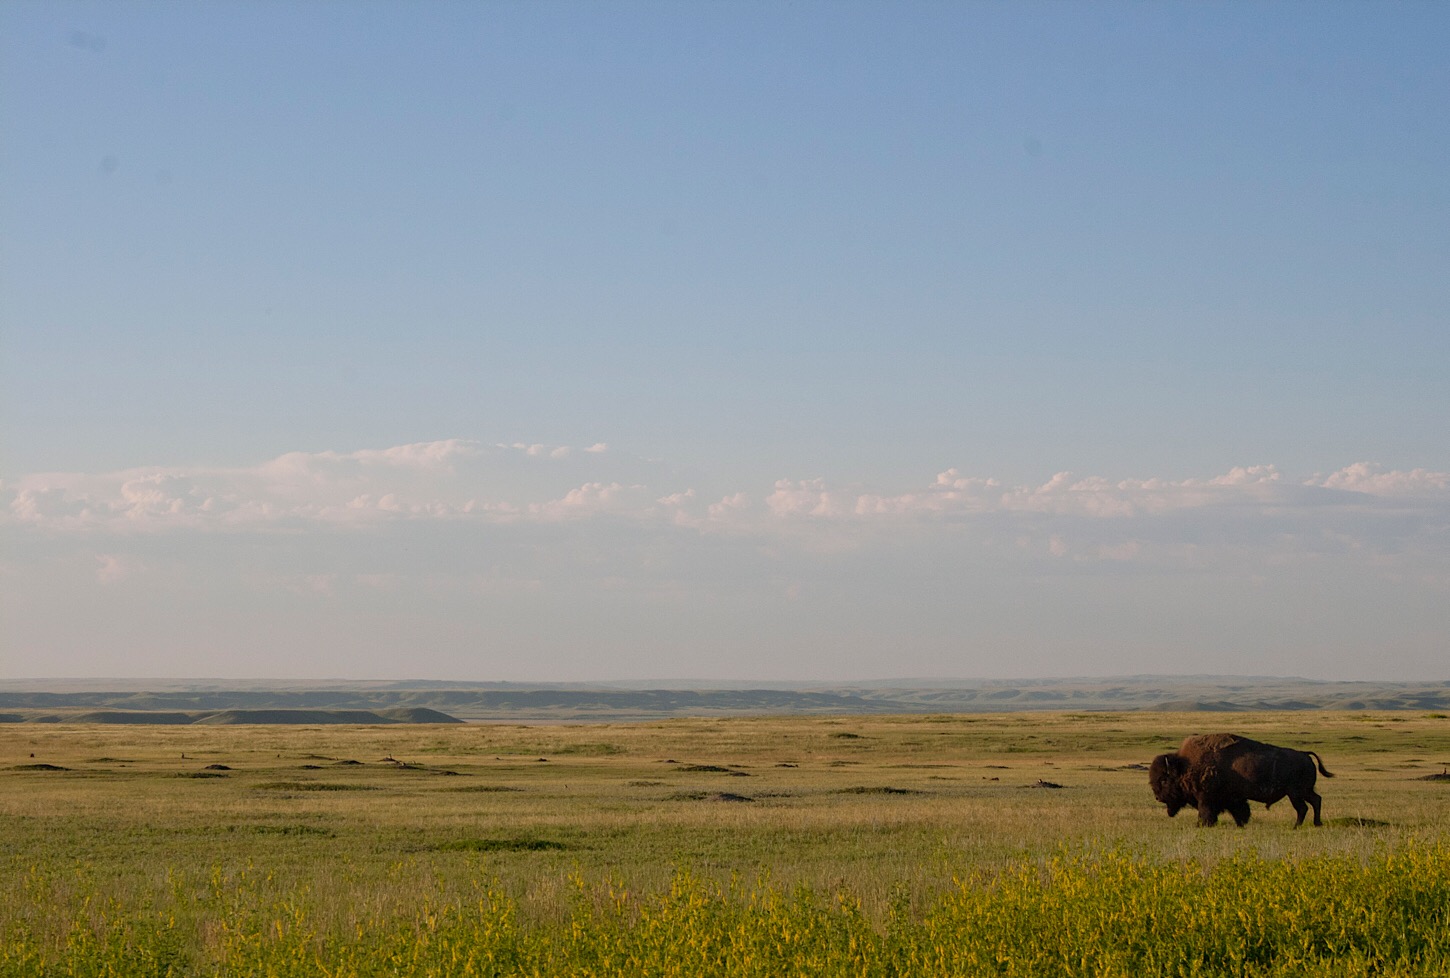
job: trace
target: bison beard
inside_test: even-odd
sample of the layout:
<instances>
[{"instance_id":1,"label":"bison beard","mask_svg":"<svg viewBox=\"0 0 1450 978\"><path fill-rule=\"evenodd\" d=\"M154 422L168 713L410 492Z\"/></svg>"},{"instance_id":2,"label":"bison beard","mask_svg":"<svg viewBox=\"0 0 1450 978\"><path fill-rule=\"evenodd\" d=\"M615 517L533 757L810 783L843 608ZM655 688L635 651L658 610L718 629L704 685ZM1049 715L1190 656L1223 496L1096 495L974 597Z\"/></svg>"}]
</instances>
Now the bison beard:
<instances>
[{"instance_id":1,"label":"bison beard","mask_svg":"<svg viewBox=\"0 0 1450 978\"><path fill-rule=\"evenodd\" d=\"M1158 755L1150 765L1149 780L1156 799L1165 805L1169 817L1190 806L1197 810L1199 826L1214 826L1221 812L1229 812L1239 827L1244 827L1250 819L1249 802L1262 802L1268 807L1287 796L1297 813L1296 828L1302 824L1309 806L1314 810L1314 826L1321 826L1321 798L1314 790L1317 770L1326 777L1333 777L1315 752L1273 746L1231 734L1189 736L1175 753Z\"/></svg>"}]
</instances>

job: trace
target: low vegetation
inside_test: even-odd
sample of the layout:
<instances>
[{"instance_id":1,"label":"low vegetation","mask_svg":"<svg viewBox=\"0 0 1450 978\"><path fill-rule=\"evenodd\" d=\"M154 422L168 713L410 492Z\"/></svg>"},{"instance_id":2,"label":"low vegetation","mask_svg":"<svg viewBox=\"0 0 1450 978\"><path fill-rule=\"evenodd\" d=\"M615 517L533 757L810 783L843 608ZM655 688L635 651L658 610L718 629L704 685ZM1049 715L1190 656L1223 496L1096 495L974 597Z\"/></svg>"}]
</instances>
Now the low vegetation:
<instances>
[{"instance_id":1,"label":"low vegetation","mask_svg":"<svg viewBox=\"0 0 1450 978\"><path fill-rule=\"evenodd\" d=\"M250 976L495 975L1417 975L1450 972L1450 784L1430 779L1450 762L1450 720L1424 714L1079 714L681 720L616 725L254 726L11 725L0 728L0 867L10 899L0 903L0 975ZM1147 789L1145 763L1189 733L1227 727L1265 741L1316 750L1338 777L1321 783L1327 827L1295 830L1287 804L1255 811L1248 828L1195 829L1191 818L1167 819Z\"/></svg>"}]
</instances>

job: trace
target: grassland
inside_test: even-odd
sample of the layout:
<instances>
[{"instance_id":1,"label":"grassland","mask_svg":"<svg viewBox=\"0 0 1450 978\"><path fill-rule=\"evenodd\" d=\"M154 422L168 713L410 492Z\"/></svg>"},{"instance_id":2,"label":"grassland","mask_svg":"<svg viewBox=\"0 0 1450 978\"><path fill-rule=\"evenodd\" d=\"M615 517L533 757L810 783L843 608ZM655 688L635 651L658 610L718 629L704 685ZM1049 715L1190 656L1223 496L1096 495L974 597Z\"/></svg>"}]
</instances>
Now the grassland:
<instances>
[{"instance_id":1,"label":"grassland","mask_svg":"<svg viewBox=\"0 0 1450 978\"><path fill-rule=\"evenodd\" d=\"M1303 974L1427 974L1450 963L1450 781L1450 718L1432 713L1077 714L671 720L638 724L386 726L0 726L0 870L8 899L0 904L0 973L165 975L480 974ZM1167 819L1148 793L1144 765L1189 733L1225 728L1320 753L1337 778L1321 782L1327 828L1293 830L1288 803L1255 813L1248 829L1195 829L1190 818Z\"/></svg>"}]
</instances>

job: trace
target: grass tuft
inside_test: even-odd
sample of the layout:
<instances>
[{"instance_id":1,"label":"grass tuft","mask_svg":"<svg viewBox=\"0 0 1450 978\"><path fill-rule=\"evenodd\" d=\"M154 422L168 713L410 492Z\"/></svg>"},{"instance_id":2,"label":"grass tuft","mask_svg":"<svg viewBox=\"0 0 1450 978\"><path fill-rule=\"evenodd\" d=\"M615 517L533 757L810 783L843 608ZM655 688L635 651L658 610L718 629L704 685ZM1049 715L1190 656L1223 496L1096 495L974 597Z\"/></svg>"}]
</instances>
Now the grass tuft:
<instances>
[{"instance_id":1,"label":"grass tuft","mask_svg":"<svg viewBox=\"0 0 1450 978\"><path fill-rule=\"evenodd\" d=\"M375 786L351 784L305 781L277 781L262 783L255 786L257 790L277 791L324 792L363 791L377 790Z\"/></svg>"},{"instance_id":2,"label":"grass tuft","mask_svg":"<svg viewBox=\"0 0 1450 978\"><path fill-rule=\"evenodd\" d=\"M436 844L430 847L434 851L488 852L525 852L558 851L566 850L571 847L557 841L533 837L521 838L471 838L452 840Z\"/></svg>"}]
</instances>

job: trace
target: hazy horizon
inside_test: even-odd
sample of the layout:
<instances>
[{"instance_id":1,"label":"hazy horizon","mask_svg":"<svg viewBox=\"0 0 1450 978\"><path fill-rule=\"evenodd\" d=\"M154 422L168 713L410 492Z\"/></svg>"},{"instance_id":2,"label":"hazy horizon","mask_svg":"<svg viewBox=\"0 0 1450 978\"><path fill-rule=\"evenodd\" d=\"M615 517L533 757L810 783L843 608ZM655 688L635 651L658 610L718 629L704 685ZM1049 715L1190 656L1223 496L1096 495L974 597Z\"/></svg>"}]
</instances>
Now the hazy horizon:
<instances>
[{"instance_id":1,"label":"hazy horizon","mask_svg":"<svg viewBox=\"0 0 1450 978\"><path fill-rule=\"evenodd\" d=\"M1315 683L1354 682L1337 680L1316 680L1301 676L1142 673L1119 675L1070 675L1027 677L1019 676L903 676L874 679L855 679L829 680L800 678L770 680L785 685L838 685L854 683L877 685L907 684L1049 682L1089 681L1093 682L1166 680L1259 681L1294 681ZM34 676L0 677L0 685L87 682L113 682L137 686L147 683L181 684L226 683L282 685L309 683L386 684L404 686L410 683L433 685L455 682L464 685L498 684L503 685L529 685L531 680L387 678L368 679L340 676L306 678L201 676ZM631 686L652 683L696 683L734 686L756 682L750 679L720 679L680 676L676 677L646 677L635 679L581 678L564 681L576 685ZM562 681L536 680L538 685L556 685Z\"/></svg>"},{"instance_id":2,"label":"hazy horizon","mask_svg":"<svg viewBox=\"0 0 1450 978\"><path fill-rule=\"evenodd\" d=\"M797 689L854 687L887 689L965 689L977 686L1019 686L1081 684L1090 686L1147 684L1232 686L1240 684L1301 684L1309 686L1450 686L1450 674L1419 680L1354 680L1322 679L1293 675L1246 675L1203 673L1142 673L1134 674L1092 674L1045 676L937 676L827 679L791 678L768 679L689 677L592 678L582 677L562 680L430 678L285 677L169 676L0 676L0 689L26 689L33 691L83 686L106 691L154 691L164 689L321 689L358 687L425 688L510 686L539 688L574 687L629 690L666 689Z\"/></svg>"},{"instance_id":3,"label":"hazy horizon","mask_svg":"<svg viewBox=\"0 0 1450 978\"><path fill-rule=\"evenodd\" d=\"M0 600L0 677L248 677L622 682L672 675L724 682L870 682L905 676L1281 675L1321 680L1442 680L1450 657L1450 94L1450 7L1094 3L306 4L18 3L0 4Z\"/></svg>"}]
</instances>

